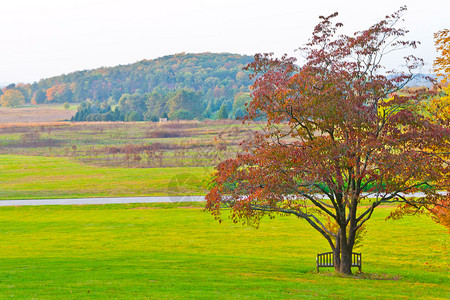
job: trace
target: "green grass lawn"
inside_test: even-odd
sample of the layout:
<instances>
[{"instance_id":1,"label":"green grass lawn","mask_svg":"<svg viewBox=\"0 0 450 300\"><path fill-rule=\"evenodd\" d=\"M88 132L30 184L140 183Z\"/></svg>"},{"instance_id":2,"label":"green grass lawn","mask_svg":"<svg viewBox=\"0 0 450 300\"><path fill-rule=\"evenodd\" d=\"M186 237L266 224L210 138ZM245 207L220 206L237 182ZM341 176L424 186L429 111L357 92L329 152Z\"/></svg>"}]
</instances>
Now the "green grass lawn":
<instances>
[{"instance_id":1,"label":"green grass lawn","mask_svg":"<svg viewBox=\"0 0 450 300\"><path fill-rule=\"evenodd\" d=\"M34 156L0 155L0 199L23 199L56 198L100 197L129 196L165 196L195 194L204 194L206 190L202 189L202 180L213 168L189 167L165 168L118 168L91 166L79 163L68 158Z\"/></svg>"},{"instance_id":2,"label":"green grass lawn","mask_svg":"<svg viewBox=\"0 0 450 300\"><path fill-rule=\"evenodd\" d=\"M378 299L382 298L399 299L445 299L449 297L448 234L445 229L425 218L409 217L399 221L383 221L391 208L381 207L368 223L368 230L363 248L363 271L383 279L357 279L334 276L331 271L315 274L315 253L328 251L327 243L304 222L292 217L279 217L273 220L264 219L259 229L249 228L226 220L220 224L209 214L202 211L199 204L180 203L176 204L145 204L90 206L1 207L0 212L0 254L0 298L49 299L190 299L268 299L305 298Z\"/></svg>"}]
</instances>

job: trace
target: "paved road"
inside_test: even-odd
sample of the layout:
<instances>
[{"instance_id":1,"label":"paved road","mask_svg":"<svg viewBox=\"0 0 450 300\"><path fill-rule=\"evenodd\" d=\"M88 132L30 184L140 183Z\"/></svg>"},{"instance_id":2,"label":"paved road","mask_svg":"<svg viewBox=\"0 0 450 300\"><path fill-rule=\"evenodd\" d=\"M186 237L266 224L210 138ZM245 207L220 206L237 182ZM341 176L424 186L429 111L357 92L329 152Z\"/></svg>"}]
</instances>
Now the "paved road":
<instances>
[{"instance_id":1,"label":"paved road","mask_svg":"<svg viewBox=\"0 0 450 300\"><path fill-rule=\"evenodd\" d=\"M192 202L205 201L204 196L164 196L160 197L125 197L103 198L90 198L68 199L51 199L29 200L0 200L0 206L14 206L37 205L75 205L98 204L112 204L135 203L156 203L171 202L175 203L180 202Z\"/></svg>"},{"instance_id":2,"label":"paved road","mask_svg":"<svg viewBox=\"0 0 450 300\"><path fill-rule=\"evenodd\" d=\"M172 203L185 202L194 202L205 201L204 196L163 196L159 197L124 197L102 198L90 198L68 199L51 199L29 200L0 200L0 206L14 206L37 205L77 205L100 204L113 204L136 203L167 203L174 202ZM407 197L420 197L424 195L423 193L416 193L412 194L408 194Z\"/></svg>"}]
</instances>

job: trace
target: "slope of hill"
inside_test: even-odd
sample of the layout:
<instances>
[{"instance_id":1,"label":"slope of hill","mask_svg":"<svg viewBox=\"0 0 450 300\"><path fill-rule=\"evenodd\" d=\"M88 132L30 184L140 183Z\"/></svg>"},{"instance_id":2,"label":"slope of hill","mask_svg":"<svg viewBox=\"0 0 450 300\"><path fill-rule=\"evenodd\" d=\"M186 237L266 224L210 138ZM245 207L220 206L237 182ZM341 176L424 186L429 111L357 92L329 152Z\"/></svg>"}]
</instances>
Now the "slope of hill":
<instances>
[{"instance_id":1,"label":"slope of hill","mask_svg":"<svg viewBox=\"0 0 450 300\"><path fill-rule=\"evenodd\" d=\"M233 104L237 95L242 98L248 96L250 81L246 73L242 69L245 65L252 61L253 57L226 53L216 54L212 53L190 54L181 53L152 60L145 60L127 65L121 65L114 67L80 71L44 79L32 84L12 84L5 88L18 90L24 95L25 103L30 102L35 104L48 103L63 103L68 102L83 103L75 120L104 119L108 120L125 119L130 113L134 112L132 119L146 119L163 117L168 115L174 118L215 117L223 105L225 111L242 113L243 106L238 107ZM110 109L118 104L117 109ZM103 114L110 112L107 117ZM242 103L242 99L236 102Z\"/></svg>"}]
</instances>

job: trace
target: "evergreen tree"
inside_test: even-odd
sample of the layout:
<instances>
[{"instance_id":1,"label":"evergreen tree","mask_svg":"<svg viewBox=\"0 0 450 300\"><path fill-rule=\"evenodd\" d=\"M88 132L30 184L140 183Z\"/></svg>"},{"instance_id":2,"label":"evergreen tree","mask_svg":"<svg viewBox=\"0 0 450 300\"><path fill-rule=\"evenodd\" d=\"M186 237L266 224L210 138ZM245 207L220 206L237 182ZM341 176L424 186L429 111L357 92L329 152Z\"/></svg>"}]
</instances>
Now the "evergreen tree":
<instances>
[{"instance_id":1,"label":"evergreen tree","mask_svg":"<svg viewBox=\"0 0 450 300\"><path fill-rule=\"evenodd\" d=\"M228 112L227 105L224 103L223 103L218 112L217 117L218 120L223 119L227 119L229 114Z\"/></svg>"}]
</instances>

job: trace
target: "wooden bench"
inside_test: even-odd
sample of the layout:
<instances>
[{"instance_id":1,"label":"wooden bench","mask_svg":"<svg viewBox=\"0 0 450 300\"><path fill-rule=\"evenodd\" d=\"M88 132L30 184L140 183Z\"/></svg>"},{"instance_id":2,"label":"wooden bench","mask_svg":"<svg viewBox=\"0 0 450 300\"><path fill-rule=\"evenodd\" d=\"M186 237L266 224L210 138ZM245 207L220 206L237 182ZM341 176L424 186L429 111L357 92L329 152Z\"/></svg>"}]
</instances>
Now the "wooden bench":
<instances>
[{"instance_id":1,"label":"wooden bench","mask_svg":"<svg viewBox=\"0 0 450 300\"><path fill-rule=\"evenodd\" d=\"M317 268L317 272L319 272L319 268L322 267L334 267L334 261L333 252L325 252L327 253L323 253L317 254L316 262ZM357 267L359 268L359 272L361 272L362 266L362 254L360 253L352 253L352 258L351 267Z\"/></svg>"}]
</instances>

